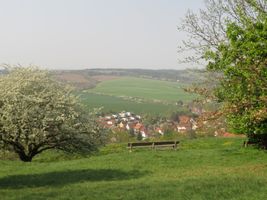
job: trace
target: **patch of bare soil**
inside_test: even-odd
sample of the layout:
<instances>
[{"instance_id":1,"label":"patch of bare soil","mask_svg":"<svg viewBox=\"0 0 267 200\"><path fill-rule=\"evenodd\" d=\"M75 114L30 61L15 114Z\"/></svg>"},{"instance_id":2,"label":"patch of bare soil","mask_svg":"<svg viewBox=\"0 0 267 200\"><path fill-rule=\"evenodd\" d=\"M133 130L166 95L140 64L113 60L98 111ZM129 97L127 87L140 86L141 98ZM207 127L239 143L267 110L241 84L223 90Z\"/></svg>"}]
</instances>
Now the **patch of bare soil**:
<instances>
[{"instance_id":1,"label":"patch of bare soil","mask_svg":"<svg viewBox=\"0 0 267 200\"><path fill-rule=\"evenodd\" d=\"M110 80L118 79L119 77L118 76L106 75L98 75L94 76L91 76L91 78L95 80L100 82Z\"/></svg>"},{"instance_id":2,"label":"patch of bare soil","mask_svg":"<svg viewBox=\"0 0 267 200\"><path fill-rule=\"evenodd\" d=\"M69 73L65 73L57 75L56 74L56 78L61 81L76 83L88 83L89 81L86 77L81 74Z\"/></svg>"},{"instance_id":3,"label":"patch of bare soil","mask_svg":"<svg viewBox=\"0 0 267 200\"><path fill-rule=\"evenodd\" d=\"M116 79L120 77L116 76L108 75L102 75L88 76L81 73L73 72L66 72L62 71L62 72L54 74L54 77L58 80L69 84L73 86L77 89L79 90L82 89L87 89L94 88L98 83L103 81Z\"/></svg>"},{"instance_id":4,"label":"patch of bare soil","mask_svg":"<svg viewBox=\"0 0 267 200\"><path fill-rule=\"evenodd\" d=\"M95 80L90 78L85 75L79 73L67 72L61 72L60 74L56 74L55 77L59 81L67 83L73 86L77 89L80 90L86 89L93 88L95 87L98 81Z\"/></svg>"}]
</instances>

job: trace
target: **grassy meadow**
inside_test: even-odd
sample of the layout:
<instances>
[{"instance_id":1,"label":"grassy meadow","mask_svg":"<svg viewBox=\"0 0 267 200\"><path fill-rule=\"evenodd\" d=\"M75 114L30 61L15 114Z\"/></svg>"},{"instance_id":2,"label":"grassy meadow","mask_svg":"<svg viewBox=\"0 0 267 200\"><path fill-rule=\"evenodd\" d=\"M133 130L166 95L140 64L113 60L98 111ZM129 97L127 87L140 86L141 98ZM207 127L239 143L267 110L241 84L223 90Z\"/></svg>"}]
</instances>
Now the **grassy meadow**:
<instances>
[{"instance_id":1,"label":"grassy meadow","mask_svg":"<svg viewBox=\"0 0 267 200\"><path fill-rule=\"evenodd\" d=\"M162 113L166 114L179 108L174 103L180 100L184 102L188 102L194 99L196 97L194 95L187 93L183 90L184 85L179 83L173 82L139 78L127 77L123 77L118 79L106 80L100 83L94 88L82 93L81 96L84 103L90 108L103 107L103 111L111 111L116 112L120 111L125 110L141 114L142 113L146 113L157 114Z\"/></svg>"},{"instance_id":2,"label":"grassy meadow","mask_svg":"<svg viewBox=\"0 0 267 200\"><path fill-rule=\"evenodd\" d=\"M140 103L128 100L123 99L115 96L105 95L96 94L92 93L83 93L81 96L83 103L90 109L98 107L103 107L102 111L107 112L118 112L123 111L123 110L141 114L145 113L154 114L163 113L167 114L176 109L178 109L178 107L174 105L168 105L160 103L156 103L140 102Z\"/></svg>"},{"instance_id":3,"label":"grassy meadow","mask_svg":"<svg viewBox=\"0 0 267 200\"><path fill-rule=\"evenodd\" d=\"M179 100L186 101L190 101L195 97L190 94L186 93L183 89L184 85L179 83L166 81L148 79L128 77L118 78L120 79L107 80L100 83L94 88L88 91L95 93L99 93L112 95L117 96L126 96L137 97L152 100L159 100L172 102L176 102Z\"/></svg>"},{"instance_id":4,"label":"grassy meadow","mask_svg":"<svg viewBox=\"0 0 267 200\"><path fill-rule=\"evenodd\" d=\"M266 152L251 148L241 148L242 139L236 138L219 139L215 138L203 138L205 139L182 140L181 145L179 150L175 151L169 149L153 151L149 150L136 150L131 153L127 152L125 144L117 144L109 145L101 149L99 153L86 158L69 158L59 153L45 153L39 156L30 163L25 163L18 161L0 160L0 194L1 200L22 199L31 199L35 200L48 199L93 199L113 199L144 200L157 199L162 200L166 199L197 200L222 200L226 199L237 200L258 200L267 198L267 156Z\"/></svg>"}]
</instances>

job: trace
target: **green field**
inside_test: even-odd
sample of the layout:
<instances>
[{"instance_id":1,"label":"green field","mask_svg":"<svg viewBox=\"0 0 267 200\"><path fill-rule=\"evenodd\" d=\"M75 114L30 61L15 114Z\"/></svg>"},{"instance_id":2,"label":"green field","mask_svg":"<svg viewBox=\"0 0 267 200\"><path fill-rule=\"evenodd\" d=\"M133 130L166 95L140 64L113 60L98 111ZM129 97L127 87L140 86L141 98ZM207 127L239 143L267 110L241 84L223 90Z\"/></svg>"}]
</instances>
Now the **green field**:
<instances>
[{"instance_id":1,"label":"green field","mask_svg":"<svg viewBox=\"0 0 267 200\"><path fill-rule=\"evenodd\" d=\"M152 114L164 113L165 114L170 113L175 110L180 108L174 105L166 105L159 103L138 103L120 98L115 96L104 95L100 95L91 93L83 93L81 96L82 100L86 106L90 109L99 107L103 107L102 111L107 112L118 112L123 111L123 110L141 114L147 113Z\"/></svg>"},{"instance_id":2,"label":"green field","mask_svg":"<svg viewBox=\"0 0 267 200\"><path fill-rule=\"evenodd\" d=\"M112 80L108 80L100 83L94 88L89 90L89 92L107 94L117 96L122 96L137 97L150 100L159 100L173 102L177 102L178 100L187 101L191 101L194 97L194 96L186 92L182 89L183 85L179 83L173 82L164 81L138 78L127 77L125 78L121 78Z\"/></svg>"},{"instance_id":3,"label":"green field","mask_svg":"<svg viewBox=\"0 0 267 200\"><path fill-rule=\"evenodd\" d=\"M140 150L130 153L126 150L125 145L110 145L101 150L100 154L85 158L80 158L65 160L63 155L59 154L46 153L38 157L31 163L23 163L19 161L0 161L0 194L1 200L22 199L31 199L35 200L46 199L93 199L110 200L114 199L133 200L167 200L171 199L186 200L256 200L267 199L267 156L266 152L251 148L242 149L241 144L244 139L211 139L205 139L187 140L181 142L181 149L177 151L169 150L160 150L156 151L146 150Z\"/></svg>"},{"instance_id":4,"label":"green field","mask_svg":"<svg viewBox=\"0 0 267 200\"><path fill-rule=\"evenodd\" d=\"M82 93L81 96L84 103L90 108L103 107L103 111L108 112L112 111L115 112L119 112L123 110L129 111L141 114L143 113L158 114L166 114L179 109L180 110L184 108L175 106L175 102L179 100L186 102L190 101L196 97L191 94L187 93L182 89L183 85L179 83L172 82L138 78L127 77L111 80L107 80L100 83L94 88Z\"/></svg>"}]
</instances>

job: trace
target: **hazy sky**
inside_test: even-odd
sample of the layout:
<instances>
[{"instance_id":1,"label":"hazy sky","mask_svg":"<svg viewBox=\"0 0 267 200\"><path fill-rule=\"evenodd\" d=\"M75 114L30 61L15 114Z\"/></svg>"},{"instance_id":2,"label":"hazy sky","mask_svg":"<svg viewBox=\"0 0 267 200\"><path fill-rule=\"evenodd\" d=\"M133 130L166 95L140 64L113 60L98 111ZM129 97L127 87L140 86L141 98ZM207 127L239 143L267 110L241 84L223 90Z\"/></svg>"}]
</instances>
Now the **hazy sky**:
<instances>
[{"instance_id":1,"label":"hazy sky","mask_svg":"<svg viewBox=\"0 0 267 200\"><path fill-rule=\"evenodd\" d=\"M51 69L70 69L93 68L107 67L130 68L174 68L179 69L184 68L184 65L178 64L178 58L177 47L185 36L177 31L177 26L188 9L196 10L203 7L203 0L0 0L0 63L19 64L25 65L32 64Z\"/></svg>"}]
</instances>

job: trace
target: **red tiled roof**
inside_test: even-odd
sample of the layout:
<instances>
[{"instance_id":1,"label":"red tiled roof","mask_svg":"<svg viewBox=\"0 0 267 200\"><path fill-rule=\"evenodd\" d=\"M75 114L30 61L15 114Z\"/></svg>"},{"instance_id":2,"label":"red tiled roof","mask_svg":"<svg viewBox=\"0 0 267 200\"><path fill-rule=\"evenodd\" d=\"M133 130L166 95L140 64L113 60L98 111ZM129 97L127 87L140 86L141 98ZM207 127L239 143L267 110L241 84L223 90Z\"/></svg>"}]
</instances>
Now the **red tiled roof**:
<instances>
[{"instance_id":1,"label":"red tiled roof","mask_svg":"<svg viewBox=\"0 0 267 200\"><path fill-rule=\"evenodd\" d=\"M143 124L139 123L138 123L134 126L135 127L133 128L139 130L142 126L143 128Z\"/></svg>"},{"instance_id":2,"label":"red tiled roof","mask_svg":"<svg viewBox=\"0 0 267 200\"><path fill-rule=\"evenodd\" d=\"M190 117L183 115L181 116L179 116L179 123L184 124L186 124L190 122Z\"/></svg>"}]
</instances>

